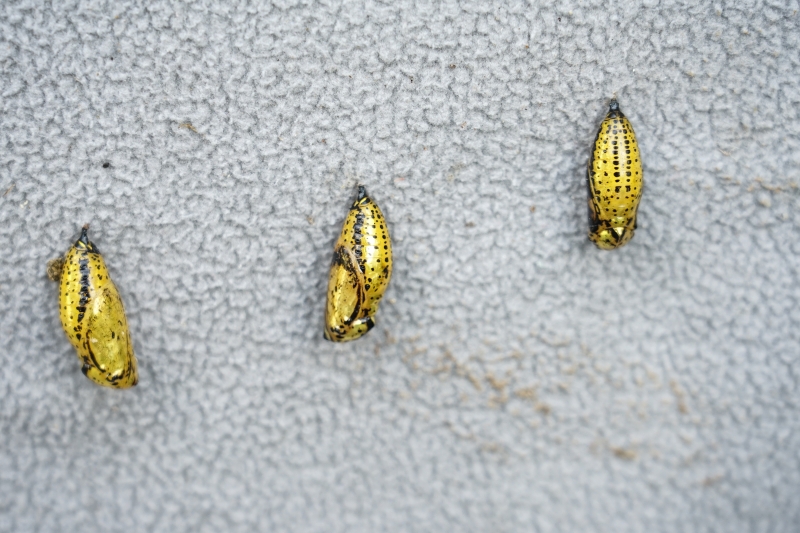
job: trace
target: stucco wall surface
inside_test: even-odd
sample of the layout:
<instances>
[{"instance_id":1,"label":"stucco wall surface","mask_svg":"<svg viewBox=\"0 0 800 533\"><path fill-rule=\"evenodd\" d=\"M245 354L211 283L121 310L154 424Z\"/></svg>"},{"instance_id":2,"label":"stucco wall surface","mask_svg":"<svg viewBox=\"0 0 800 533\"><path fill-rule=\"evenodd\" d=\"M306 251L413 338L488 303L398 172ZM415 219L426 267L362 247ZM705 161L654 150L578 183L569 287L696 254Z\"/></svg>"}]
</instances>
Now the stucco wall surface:
<instances>
[{"instance_id":1,"label":"stucco wall surface","mask_svg":"<svg viewBox=\"0 0 800 533\"><path fill-rule=\"evenodd\" d=\"M37 2L22 0L0 6L0 532L440 531L791 532L800 524L800 259L800 19L798 1L644 2L426 2L345 3L339 2ZM140 368L140 385L129 391L105 390L86 380L59 323L56 286L45 278L45 262L65 251L86 221L124 298ZM357 342L335 346L321 338L325 288L332 247L358 182L365 185L387 215L394 244L394 274L373 331ZM635 128L644 160L645 184L637 233L630 245L611 253L598 250L587 241L585 169L591 143L613 93Z\"/></svg>"}]
</instances>

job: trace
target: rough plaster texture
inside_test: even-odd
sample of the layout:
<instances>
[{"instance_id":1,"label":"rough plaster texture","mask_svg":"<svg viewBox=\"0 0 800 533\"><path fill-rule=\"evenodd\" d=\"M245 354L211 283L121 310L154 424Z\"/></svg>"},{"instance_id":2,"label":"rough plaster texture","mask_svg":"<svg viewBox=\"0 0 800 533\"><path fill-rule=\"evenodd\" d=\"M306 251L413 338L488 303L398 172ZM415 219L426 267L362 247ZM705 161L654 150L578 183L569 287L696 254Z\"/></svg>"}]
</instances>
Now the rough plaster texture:
<instances>
[{"instance_id":1,"label":"rough plaster texture","mask_svg":"<svg viewBox=\"0 0 800 533\"><path fill-rule=\"evenodd\" d=\"M568 2L557 8L510 2L360 4L285 2L275 4L79 2L40 4L27 1L0 5L0 435L0 531L631 531L796 531L800 520L800 306L800 192L800 21L797 2ZM56 286L44 276L46 261L64 251L88 221L125 301L140 367L140 386L123 392L99 388L85 379L58 322ZM323 301L332 246L357 183L363 183L386 212L394 238L395 270L374 331L357 342L336 346L322 339ZM628 247L611 253L598 251L586 239L585 165L596 129L613 92L636 129L644 159L646 185L636 237Z\"/></svg>"}]
</instances>

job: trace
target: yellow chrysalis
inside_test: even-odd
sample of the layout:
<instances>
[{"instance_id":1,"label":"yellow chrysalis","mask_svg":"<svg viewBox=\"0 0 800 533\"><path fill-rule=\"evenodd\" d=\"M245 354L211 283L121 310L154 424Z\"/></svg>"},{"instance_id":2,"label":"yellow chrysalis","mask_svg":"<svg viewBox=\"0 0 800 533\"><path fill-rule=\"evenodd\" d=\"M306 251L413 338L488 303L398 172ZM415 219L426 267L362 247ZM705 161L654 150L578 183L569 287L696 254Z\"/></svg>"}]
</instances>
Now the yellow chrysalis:
<instances>
[{"instance_id":1,"label":"yellow chrysalis","mask_svg":"<svg viewBox=\"0 0 800 533\"><path fill-rule=\"evenodd\" d=\"M57 282L60 278L59 310L63 328L83 364L82 371L90 379L99 385L116 388L127 388L136 385L138 380L137 362L134 353L122 301L114 284L110 278L103 258L97 248L89 241L87 233L89 226L85 225L80 236L63 259L54 260L48 263L48 275Z\"/></svg>"},{"instance_id":2,"label":"yellow chrysalis","mask_svg":"<svg viewBox=\"0 0 800 533\"><path fill-rule=\"evenodd\" d=\"M392 267L391 243L385 219L380 209L368 195L363 186L359 186L357 198L351 207L335 246L328 285L324 337L337 343L359 338L374 326L374 317L377 312L379 303L389 283Z\"/></svg>"},{"instance_id":3,"label":"yellow chrysalis","mask_svg":"<svg viewBox=\"0 0 800 533\"><path fill-rule=\"evenodd\" d=\"M609 110L599 129L588 165L587 181L589 200L589 237L600 249L612 249L620 247L630 241L636 228L637 211L643 188L643 172L640 154L634 131L630 123L620 110L616 99L611 99Z\"/></svg>"}]
</instances>

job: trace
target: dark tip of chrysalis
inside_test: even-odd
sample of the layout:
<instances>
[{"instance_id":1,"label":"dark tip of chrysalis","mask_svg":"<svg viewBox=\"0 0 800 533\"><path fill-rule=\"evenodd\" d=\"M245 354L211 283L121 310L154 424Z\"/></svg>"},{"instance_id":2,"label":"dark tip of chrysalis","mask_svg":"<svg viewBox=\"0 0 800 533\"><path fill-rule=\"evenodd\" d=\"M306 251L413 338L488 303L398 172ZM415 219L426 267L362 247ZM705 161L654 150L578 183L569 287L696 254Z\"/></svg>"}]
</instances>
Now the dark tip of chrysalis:
<instances>
[{"instance_id":1,"label":"dark tip of chrysalis","mask_svg":"<svg viewBox=\"0 0 800 533\"><path fill-rule=\"evenodd\" d=\"M88 236L89 224L87 223L82 227L82 231L80 237L76 243L76 247L80 243L84 245L87 250L92 253L100 253L99 251L89 239Z\"/></svg>"},{"instance_id":2,"label":"dark tip of chrysalis","mask_svg":"<svg viewBox=\"0 0 800 533\"><path fill-rule=\"evenodd\" d=\"M88 237L88 233L89 225L87 222L82 228L82 232L79 241L83 242L84 244L88 246L90 242Z\"/></svg>"},{"instance_id":3,"label":"dark tip of chrysalis","mask_svg":"<svg viewBox=\"0 0 800 533\"><path fill-rule=\"evenodd\" d=\"M357 200L360 200L366 197L367 197L367 192L365 187L361 185L358 186L358 191Z\"/></svg>"}]
</instances>

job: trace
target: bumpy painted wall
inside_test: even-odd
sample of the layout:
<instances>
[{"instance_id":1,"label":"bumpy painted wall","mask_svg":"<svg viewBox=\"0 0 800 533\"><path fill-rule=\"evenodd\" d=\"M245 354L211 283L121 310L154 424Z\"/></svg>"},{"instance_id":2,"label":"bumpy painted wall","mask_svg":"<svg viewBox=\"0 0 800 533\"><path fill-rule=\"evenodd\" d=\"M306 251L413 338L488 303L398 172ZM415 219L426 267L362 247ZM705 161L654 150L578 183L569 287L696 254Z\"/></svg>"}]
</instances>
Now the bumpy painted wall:
<instances>
[{"instance_id":1,"label":"bumpy painted wall","mask_svg":"<svg viewBox=\"0 0 800 533\"><path fill-rule=\"evenodd\" d=\"M252 3L238 2L38 2L23 0L0 5L0 531L797 531L800 487L800 259L800 19L798 2L566 2L556 8L519 2ZM59 323L56 286L45 278L45 263L68 247L87 221L124 299L140 365L140 385L129 391L104 390L86 380ZM332 247L357 183L365 184L388 218L394 242L394 275L373 331L357 342L337 346L322 339L323 302ZM646 181L637 234L629 246L613 252L598 251L586 239L585 166L597 127L613 93L638 133Z\"/></svg>"}]
</instances>

